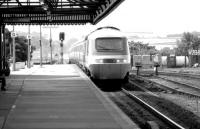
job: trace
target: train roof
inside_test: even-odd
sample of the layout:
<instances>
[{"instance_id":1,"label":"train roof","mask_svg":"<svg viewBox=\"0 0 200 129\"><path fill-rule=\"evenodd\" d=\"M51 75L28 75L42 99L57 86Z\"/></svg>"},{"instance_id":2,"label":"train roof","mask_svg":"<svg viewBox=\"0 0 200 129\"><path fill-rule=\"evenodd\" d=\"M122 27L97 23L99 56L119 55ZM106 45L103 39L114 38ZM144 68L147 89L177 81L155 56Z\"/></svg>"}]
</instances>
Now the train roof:
<instances>
[{"instance_id":1,"label":"train roof","mask_svg":"<svg viewBox=\"0 0 200 129\"><path fill-rule=\"evenodd\" d=\"M111 29L120 31L120 29L112 26L104 26L106 27L101 27L96 29L95 31L103 29Z\"/></svg>"},{"instance_id":2,"label":"train roof","mask_svg":"<svg viewBox=\"0 0 200 129\"><path fill-rule=\"evenodd\" d=\"M126 35L122 32L118 28L110 26L105 26L107 27L103 27L97 28L97 29L93 31L85 37L85 39L78 41L72 44L69 50L70 50L75 47L79 45L80 44L82 44L85 40L90 39L95 39L99 37L126 37Z\"/></svg>"},{"instance_id":3,"label":"train roof","mask_svg":"<svg viewBox=\"0 0 200 129\"><path fill-rule=\"evenodd\" d=\"M87 35L85 39L94 39L100 37L126 37L126 35L120 31L121 30L115 27L109 26L106 27L101 27L97 29L94 31L93 31L88 35Z\"/></svg>"}]
</instances>

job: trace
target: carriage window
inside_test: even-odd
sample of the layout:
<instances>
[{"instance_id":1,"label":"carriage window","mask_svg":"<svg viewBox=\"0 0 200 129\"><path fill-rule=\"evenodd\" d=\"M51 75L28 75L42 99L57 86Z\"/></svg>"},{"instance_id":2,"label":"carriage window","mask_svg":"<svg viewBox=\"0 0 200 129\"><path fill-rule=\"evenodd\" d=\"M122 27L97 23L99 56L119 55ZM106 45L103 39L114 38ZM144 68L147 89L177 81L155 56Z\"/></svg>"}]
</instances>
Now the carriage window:
<instances>
[{"instance_id":1,"label":"carriage window","mask_svg":"<svg viewBox=\"0 0 200 129\"><path fill-rule=\"evenodd\" d=\"M126 41L122 38L98 38L97 37L95 46L98 51L110 51L108 50L115 51L120 51L124 50L124 41Z\"/></svg>"}]
</instances>

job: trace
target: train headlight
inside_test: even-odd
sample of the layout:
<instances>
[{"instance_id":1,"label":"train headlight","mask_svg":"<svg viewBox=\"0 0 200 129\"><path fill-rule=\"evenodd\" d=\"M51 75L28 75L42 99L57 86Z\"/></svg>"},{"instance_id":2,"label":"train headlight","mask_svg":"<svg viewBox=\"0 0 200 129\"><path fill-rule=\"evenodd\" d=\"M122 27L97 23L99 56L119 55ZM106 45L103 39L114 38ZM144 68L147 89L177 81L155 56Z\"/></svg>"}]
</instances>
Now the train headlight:
<instances>
[{"instance_id":1,"label":"train headlight","mask_svg":"<svg viewBox=\"0 0 200 129\"><path fill-rule=\"evenodd\" d=\"M129 62L125 59L117 59L116 62L119 63L126 63Z\"/></svg>"},{"instance_id":2,"label":"train headlight","mask_svg":"<svg viewBox=\"0 0 200 129\"><path fill-rule=\"evenodd\" d=\"M96 59L96 63L103 63L103 59Z\"/></svg>"},{"instance_id":3,"label":"train headlight","mask_svg":"<svg viewBox=\"0 0 200 129\"><path fill-rule=\"evenodd\" d=\"M128 62L125 58L123 61L123 63L127 63Z\"/></svg>"},{"instance_id":4,"label":"train headlight","mask_svg":"<svg viewBox=\"0 0 200 129\"><path fill-rule=\"evenodd\" d=\"M118 59L115 61L118 63L120 63L120 60Z\"/></svg>"}]
</instances>

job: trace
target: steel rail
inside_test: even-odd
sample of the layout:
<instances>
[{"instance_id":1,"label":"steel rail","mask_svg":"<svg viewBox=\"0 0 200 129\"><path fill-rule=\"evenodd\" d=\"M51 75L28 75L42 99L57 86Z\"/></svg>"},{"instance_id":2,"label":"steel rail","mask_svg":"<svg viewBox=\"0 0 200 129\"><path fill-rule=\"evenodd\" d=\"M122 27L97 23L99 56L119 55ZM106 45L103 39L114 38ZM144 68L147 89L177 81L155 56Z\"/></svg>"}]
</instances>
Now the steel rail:
<instances>
[{"instance_id":1,"label":"steel rail","mask_svg":"<svg viewBox=\"0 0 200 129\"><path fill-rule=\"evenodd\" d=\"M145 107L151 112L161 119L168 124L174 129L186 129L171 119L160 112L153 107L148 104L141 99L137 97L137 96L132 93L128 91L123 88L122 87L122 91L126 94L130 96L139 103L143 106Z\"/></svg>"},{"instance_id":2,"label":"steel rail","mask_svg":"<svg viewBox=\"0 0 200 129\"><path fill-rule=\"evenodd\" d=\"M200 88L198 88L186 83L180 82L165 78L166 77L159 77L159 76L157 77L167 81L180 85L182 85L188 88L192 88L196 90L200 91ZM195 97L200 97L200 95L192 93L185 91L183 93L185 93ZM183 92L181 91L168 87L169 88L181 93L182 93ZM161 85L160 83L159 85ZM157 82L157 84L158 84L158 83ZM162 84L162 86L163 86L163 85ZM166 86L165 85L165 87L166 87Z\"/></svg>"},{"instance_id":3,"label":"steel rail","mask_svg":"<svg viewBox=\"0 0 200 129\"><path fill-rule=\"evenodd\" d=\"M188 73L183 73L175 72L171 72L159 71L159 74L164 75L177 76L181 76L179 75L186 77L198 79L200 79L200 74Z\"/></svg>"},{"instance_id":4,"label":"steel rail","mask_svg":"<svg viewBox=\"0 0 200 129\"><path fill-rule=\"evenodd\" d=\"M180 90L178 89L172 88L168 86L155 82L147 79L141 76L138 77L144 81L144 82L149 83L151 82L152 83L160 86L164 88L165 89L169 90L173 92L183 94L196 98L200 98L200 95L198 94L193 93L185 91ZM178 82L172 81L162 78L158 76L155 77L171 82L179 85L182 85L188 88L193 88L197 90L200 90L199 88L194 87L187 84L183 84ZM136 86L139 87L141 86Z\"/></svg>"}]
</instances>

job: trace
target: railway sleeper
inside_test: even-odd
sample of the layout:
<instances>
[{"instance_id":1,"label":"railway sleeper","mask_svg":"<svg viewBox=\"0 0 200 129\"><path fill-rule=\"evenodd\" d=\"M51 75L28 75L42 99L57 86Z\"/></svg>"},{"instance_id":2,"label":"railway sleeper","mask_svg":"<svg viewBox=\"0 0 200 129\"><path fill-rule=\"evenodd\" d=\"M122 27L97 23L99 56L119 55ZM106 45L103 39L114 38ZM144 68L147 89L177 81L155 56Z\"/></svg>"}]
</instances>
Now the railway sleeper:
<instances>
[{"instance_id":1,"label":"railway sleeper","mask_svg":"<svg viewBox=\"0 0 200 129\"><path fill-rule=\"evenodd\" d=\"M159 125L154 121L147 121L144 126L146 126L143 128L148 129L159 129Z\"/></svg>"}]
</instances>

